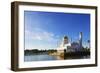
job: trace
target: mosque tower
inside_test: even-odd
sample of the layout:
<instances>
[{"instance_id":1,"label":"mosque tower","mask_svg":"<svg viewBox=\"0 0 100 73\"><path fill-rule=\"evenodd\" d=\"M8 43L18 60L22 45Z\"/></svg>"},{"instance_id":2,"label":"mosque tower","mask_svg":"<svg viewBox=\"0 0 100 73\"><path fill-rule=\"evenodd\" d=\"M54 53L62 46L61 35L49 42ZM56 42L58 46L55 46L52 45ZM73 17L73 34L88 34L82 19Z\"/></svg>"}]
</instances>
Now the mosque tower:
<instances>
[{"instance_id":1,"label":"mosque tower","mask_svg":"<svg viewBox=\"0 0 100 73\"><path fill-rule=\"evenodd\" d=\"M81 49L82 47L82 32L80 32L79 35L79 43Z\"/></svg>"}]
</instances>

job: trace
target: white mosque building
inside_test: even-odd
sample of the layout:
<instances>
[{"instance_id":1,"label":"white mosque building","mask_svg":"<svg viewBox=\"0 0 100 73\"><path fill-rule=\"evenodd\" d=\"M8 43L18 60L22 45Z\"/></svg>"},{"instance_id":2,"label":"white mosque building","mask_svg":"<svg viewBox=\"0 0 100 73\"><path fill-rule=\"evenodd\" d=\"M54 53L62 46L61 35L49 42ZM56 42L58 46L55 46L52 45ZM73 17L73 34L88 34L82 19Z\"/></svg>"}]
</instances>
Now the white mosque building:
<instances>
[{"instance_id":1,"label":"white mosque building","mask_svg":"<svg viewBox=\"0 0 100 73\"><path fill-rule=\"evenodd\" d=\"M66 52L72 52L79 51L82 47L82 32L79 33L79 38L78 42L69 42L69 38L66 36L64 36L60 45L57 49L57 51L60 55L60 53L64 53L64 49Z\"/></svg>"}]
</instances>

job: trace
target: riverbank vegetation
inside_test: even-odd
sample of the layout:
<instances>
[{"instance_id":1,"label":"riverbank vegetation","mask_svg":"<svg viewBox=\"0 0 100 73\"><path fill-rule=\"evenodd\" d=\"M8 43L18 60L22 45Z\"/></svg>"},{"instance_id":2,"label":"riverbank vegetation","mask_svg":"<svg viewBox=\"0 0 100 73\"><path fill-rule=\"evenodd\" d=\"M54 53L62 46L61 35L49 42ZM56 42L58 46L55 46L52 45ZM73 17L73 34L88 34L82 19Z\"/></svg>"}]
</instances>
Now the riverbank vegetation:
<instances>
[{"instance_id":1,"label":"riverbank vegetation","mask_svg":"<svg viewBox=\"0 0 100 73\"><path fill-rule=\"evenodd\" d=\"M37 49L33 49L31 50L24 50L24 55L38 55L42 54L55 55L59 55L57 54L58 52L56 51L59 51L54 49L42 50ZM90 49L88 48L82 48L82 49L74 51L67 52L66 48L65 50L64 48L64 53L61 54L61 57L63 55L67 57L70 56L81 56L90 55Z\"/></svg>"},{"instance_id":2,"label":"riverbank vegetation","mask_svg":"<svg viewBox=\"0 0 100 73\"><path fill-rule=\"evenodd\" d=\"M33 50L24 50L24 55L34 55L43 54L47 54L56 52L58 51L53 49L45 50L32 49Z\"/></svg>"}]
</instances>

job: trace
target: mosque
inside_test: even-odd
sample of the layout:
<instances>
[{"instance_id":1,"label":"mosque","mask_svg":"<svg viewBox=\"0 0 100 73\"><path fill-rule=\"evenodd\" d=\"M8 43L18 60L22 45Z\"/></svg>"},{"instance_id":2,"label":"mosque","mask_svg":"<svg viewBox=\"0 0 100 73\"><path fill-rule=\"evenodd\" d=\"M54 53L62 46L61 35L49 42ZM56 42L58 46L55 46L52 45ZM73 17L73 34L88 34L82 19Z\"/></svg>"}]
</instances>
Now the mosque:
<instances>
[{"instance_id":1,"label":"mosque","mask_svg":"<svg viewBox=\"0 0 100 73\"><path fill-rule=\"evenodd\" d=\"M75 52L80 50L81 48L82 50L82 32L79 33L79 38L78 42L72 42L70 41L69 43L69 38L66 36L64 36L60 45L57 49L57 51L60 55L60 53L69 52Z\"/></svg>"}]
</instances>

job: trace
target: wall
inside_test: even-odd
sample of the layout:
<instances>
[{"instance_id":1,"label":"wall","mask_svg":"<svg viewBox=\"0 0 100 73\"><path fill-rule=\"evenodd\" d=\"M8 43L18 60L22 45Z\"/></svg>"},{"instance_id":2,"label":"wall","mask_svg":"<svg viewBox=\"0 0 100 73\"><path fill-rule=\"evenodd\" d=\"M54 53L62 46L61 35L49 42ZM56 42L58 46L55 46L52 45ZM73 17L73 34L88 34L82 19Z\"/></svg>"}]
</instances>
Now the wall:
<instances>
[{"instance_id":1,"label":"wall","mask_svg":"<svg viewBox=\"0 0 100 73\"><path fill-rule=\"evenodd\" d=\"M11 51L10 53L11 49L11 45L10 47L11 43L11 37L10 39L11 35L10 37L11 31L11 13L10 11L11 7L10 3L15 0L0 0L0 73L14 73L14 72L10 70L10 62L11 56L10 58ZM46 73L52 73L56 72L56 73L58 72L67 73L65 72L70 73L86 73L84 72L93 73L99 73L100 71L100 61L99 63L98 67L94 67L82 68L64 69L47 70L34 71L34 73L43 73L41 72ZM35 1L40 2L57 3L72 4L87 5L91 5L98 6L99 8L98 7L99 11L98 9L99 12L98 13L100 12L100 5L99 6L100 0L67 0L69 1L65 0L20 0L23 1L32 1L37 2ZM99 50L100 46L99 44L98 47L98 55L100 55L100 48ZM99 24L100 22L98 21L98 32L100 31L100 26ZM26 71L25 73L33 73L33 71ZM99 18L100 14L98 14L98 19L99 20L100 18L100 16ZM98 33L98 37L100 37L100 34L100 33ZM100 38L98 40L98 43L100 43ZM100 56L98 59L99 62L100 60ZM23 73L25 72L21 72Z\"/></svg>"}]
</instances>

